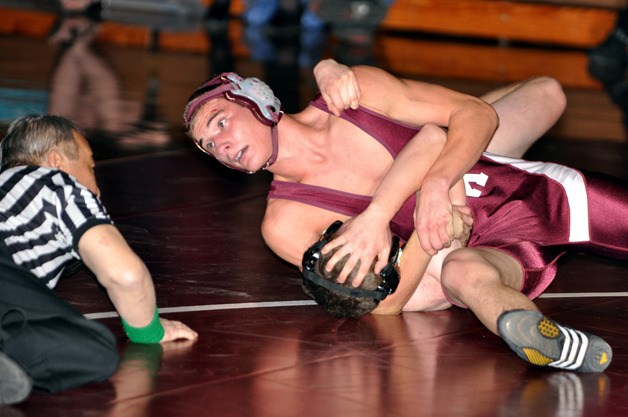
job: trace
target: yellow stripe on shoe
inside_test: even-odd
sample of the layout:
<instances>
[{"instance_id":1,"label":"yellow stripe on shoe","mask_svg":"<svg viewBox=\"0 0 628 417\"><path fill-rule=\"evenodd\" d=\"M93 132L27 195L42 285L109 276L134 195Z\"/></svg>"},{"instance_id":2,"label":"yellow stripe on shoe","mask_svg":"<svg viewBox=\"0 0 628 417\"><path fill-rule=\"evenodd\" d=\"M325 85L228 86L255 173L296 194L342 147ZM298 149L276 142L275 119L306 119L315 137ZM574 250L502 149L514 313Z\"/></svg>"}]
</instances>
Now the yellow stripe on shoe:
<instances>
[{"instance_id":1,"label":"yellow stripe on shoe","mask_svg":"<svg viewBox=\"0 0 628 417\"><path fill-rule=\"evenodd\" d=\"M553 361L553 359L546 356L537 350L532 348L522 348L523 351L528 361L533 364L541 366L547 365Z\"/></svg>"}]
</instances>

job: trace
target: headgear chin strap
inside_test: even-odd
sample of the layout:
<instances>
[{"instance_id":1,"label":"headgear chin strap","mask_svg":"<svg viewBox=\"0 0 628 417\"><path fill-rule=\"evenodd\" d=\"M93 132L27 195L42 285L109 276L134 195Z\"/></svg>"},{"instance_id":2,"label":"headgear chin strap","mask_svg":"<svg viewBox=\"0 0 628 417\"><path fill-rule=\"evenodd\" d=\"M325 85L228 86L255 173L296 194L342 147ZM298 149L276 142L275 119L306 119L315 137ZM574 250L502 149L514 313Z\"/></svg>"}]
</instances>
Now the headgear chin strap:
<instances>
[{"instance_id":1,"label":"headgear chin strap","mask_svg":"<svg viewBox=\"0 0 628 417\"><path fill-rule=\"evenodd\" d=\"M399 243L399 238L396 236L393 237L390 255L388 264L381 270L379 274L382 280L381 284L374 290L367 290L340 284L324 277L320 271L322 266L320 265L321 251L322 247L326 245L343 224L341 221L334 221L325 231L318 242L311 246L305 253L302 260L303 274L303 281L308 280L315 284L341 295L359 298L368 298L380 301L384 299L389 295L395 292L398 286L399 280L399 276L396 266L402 252Z\"/></svg>"},{"instance_id":2,"label":"headgear chin strap","mask_svg":"<svg viewBox=\"0 0 628 417\"><path fill-rule=\"evenodd\" d=\"M184 113L184 123L187 130L194 115L207 101L220 96L248 108L259 121L271 128L272 154L262 169L266 169L276 161L278 153L278 139L277 124L282 116L280 100L274 94L268 85L257 78L243 78L234 72L228 72L219 75L203 83L189 98ZM226 166L235 169L242 169L225 163Z\"/></svg>"}]
</instances>

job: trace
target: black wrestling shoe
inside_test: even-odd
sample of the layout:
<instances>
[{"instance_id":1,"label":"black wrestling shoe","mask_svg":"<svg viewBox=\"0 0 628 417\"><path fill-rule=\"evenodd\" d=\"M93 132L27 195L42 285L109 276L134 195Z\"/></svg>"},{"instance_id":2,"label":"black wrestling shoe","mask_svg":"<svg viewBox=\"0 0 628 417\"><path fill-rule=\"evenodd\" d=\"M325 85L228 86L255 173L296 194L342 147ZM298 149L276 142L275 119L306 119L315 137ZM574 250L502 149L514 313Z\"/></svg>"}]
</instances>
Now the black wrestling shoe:
<instances>
[{"instance_id":1,"label":"black wrestling shoe","mask_svg":"<svg viewBox=\"0 0 628 417\"><path fill-rule=\"evenodd\" d=\"M612 349L605 341L597 336L562 326L544 316L539 311L525 310L514 310L503 313L499 318L497 324L499 334L512 350L516 352L519 357L535 365L555 367L564 370L569 370L583 372L602 372L607 368L612 359Z\"/></svg>"},{"instance_id":2,"label":"black wrestling shoe","mask_svg":"<svg viewBox=\"0 0 628 417\"><path fill-rule=\"evenodd\" d=\"M16 404L26 399L32 390L32 380L20 366L2 352L0 352L0 405Z\"/></svg>"}]
</instances>

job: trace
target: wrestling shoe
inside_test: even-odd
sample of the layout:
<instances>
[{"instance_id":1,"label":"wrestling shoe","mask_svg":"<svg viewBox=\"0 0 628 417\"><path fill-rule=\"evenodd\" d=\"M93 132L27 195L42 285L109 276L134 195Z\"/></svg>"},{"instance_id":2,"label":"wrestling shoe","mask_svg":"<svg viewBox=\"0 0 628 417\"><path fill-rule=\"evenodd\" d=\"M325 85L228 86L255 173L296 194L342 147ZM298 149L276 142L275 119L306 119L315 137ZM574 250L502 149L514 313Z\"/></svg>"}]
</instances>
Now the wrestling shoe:
<instances>
[{"instance_id":1,"label":"wrestling shoe","mask_svg":"<svg viewBox=\"0 0 628 417\"><path fill-rule=\"evenodd\" d=\"M499 334L511 349L516 352L519 357L535 365L553 367L565 370L570 370L582 372L602 372L607 368L612 359L612 351L610 346L602 339L594 335L582 332L559 324L542 315L540 312L531 310L515 310L505 312L498 318L497 325Z\"/></svg>"},{"instance_id":2,"label":"wrestling shoe","mask_svg":"<svg viewBox=\"0 0 628 417\"><path fill-rule=\"evenodd\" d=\"M0 405L15 404L20 402L26 399L30 393L32 388L32 380L20 366L2 352L0 350Z\"/></svg>"}]
</instances>

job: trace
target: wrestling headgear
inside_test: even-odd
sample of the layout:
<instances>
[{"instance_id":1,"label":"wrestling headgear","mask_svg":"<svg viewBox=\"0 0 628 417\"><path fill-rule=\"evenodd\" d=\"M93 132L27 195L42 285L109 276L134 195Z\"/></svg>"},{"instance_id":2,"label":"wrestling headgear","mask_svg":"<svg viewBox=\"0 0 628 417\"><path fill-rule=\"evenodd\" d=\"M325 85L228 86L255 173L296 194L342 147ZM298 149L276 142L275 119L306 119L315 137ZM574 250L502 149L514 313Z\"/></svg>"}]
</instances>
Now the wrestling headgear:
<instances>
[{"instance_id":1,"label":"wrestling headgear","mask_svg":"<svg viewBox=\"0 0 628 417\"><path fill-rule=\"evenodd\" d=\"M268 85L256 78L243 78L235 73L223 73L202 84L189 98L184 113L184 122L186 129L189 129L190 123L196 112L208 101L217 97L222 97L235 102L249 109L258 120L271 128L272 155L262 169L266 169L276 161L278 150L278 143L277 124L282 116L280 100L274 94ZM230 168L239 169L239 168L226 164ZM208 153L207 151L199 147L203 152Z\"/></svg>"},{"instance_id":2,"label":"wrestling headgear","mask_svg":"<svg viewBox=\"0 0 628 417\"><path fill-rule=\"evenodd\" d=\"M341 221L336 221L327 228L322 235L319 241L310 247L305 253L302 260L303 274L303 281L308 280L315 284L341 295L360 298L369 298L380 301L384 299L389 295L395 292L399 283L399 277L396 265L401 255L402 251L399 244L399 238L395 235L392 241L388 264L384 267L378 275L381 277L382 283L374 290L367 290L344 285L325 278L322 274L320 262L321 254L321 250L331 239L343 224Z\"/></svg>"}]
</instances>

